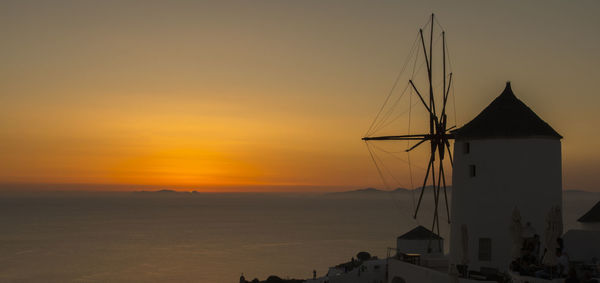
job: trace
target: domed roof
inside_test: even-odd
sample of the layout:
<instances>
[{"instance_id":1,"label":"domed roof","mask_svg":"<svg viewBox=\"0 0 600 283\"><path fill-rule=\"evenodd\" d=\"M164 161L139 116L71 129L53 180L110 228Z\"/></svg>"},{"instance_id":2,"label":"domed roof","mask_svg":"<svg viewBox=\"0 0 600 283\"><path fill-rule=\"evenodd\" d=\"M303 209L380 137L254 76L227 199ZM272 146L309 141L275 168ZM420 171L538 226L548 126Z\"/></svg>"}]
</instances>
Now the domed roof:
<instances>
[{"instance_id":1,"label":"domed roof","mask_svg":"<svg viewBox=\"0 0 600 283\"><path fill-rule=\"evenodd\" d=\"M545 137L561 139L563 137L558 133L525 104L515 96L511 88L510 82L507 82L505 89L498 97L477 116L462 127L451 132L458 138L507 138L530 137Z\"/></svg>"}]
</instances>

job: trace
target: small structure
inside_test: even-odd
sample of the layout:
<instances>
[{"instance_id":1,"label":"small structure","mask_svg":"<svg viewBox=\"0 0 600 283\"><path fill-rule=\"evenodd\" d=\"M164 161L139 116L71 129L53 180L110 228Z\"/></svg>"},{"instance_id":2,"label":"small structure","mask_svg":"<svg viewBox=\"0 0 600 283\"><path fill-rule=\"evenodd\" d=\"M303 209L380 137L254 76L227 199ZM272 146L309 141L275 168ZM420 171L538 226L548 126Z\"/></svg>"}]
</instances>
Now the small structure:
<instances>
[{"instance_id":1,"label":"small structure","mask_svg":"<svg viewBox=\"0 0 600 283\"><path fill-rule=\"evenodd\" d=\"M591 263L593 258L600 256L600 200L586 213L577 220L581 223L583 229L574 229L566 232L563 237L566 251L571 261L578 261L586 263Z\"/></svg>"},{"instance_id":2,"label":"small structure","mask_svg":"<svg viewBox=\"0 0 600 283\"><path fill-rule=\"evenodd\" d=\"M511 259L511 250L513 243L509 230L513 210L517 207L524 222L530 222L533 229L541 232L546 226L546 216L553 207L561 207L562 201L561 136L526 105L515 96L508 82L503 92L473 120L453 132L455 136L452 197L451 210L450 258L451 264L460 264L462 260L461 225L469 227L468 248L469 269L476 270L480 268L492 268L502 271L507 270Z\"/></svg>"},{"instance_id":3,"label":"small structure","mask_svg":"<svg viewBox=\"0 0 600 283\"><path fill-rule=\"evenodd\" d=\"M565 247L565 252L569 255L569 260L574 261L582 262L587 264L592 263L594 257L598 257L600 254L600 230L595 231L591 230L569 230L563 235L563 239Z\"/></svg>"},{"instance_id":4,"label":"small structure","mask_svg":"<svg viewBox=\"0 0 600 283\"><path fill-rule=\"evenodd\" d=\"M321 277L312 277L314 278L303 281L306 283L363 283L382 282L386 282L387 268L387 259L379 259L376 257L372 257L367 260L363 261L358 260L344 263L333 267L330 267L326 275Z\"/></svg>"},{"instance_id":5,"label":"small structure","mask_svg":"<svg viewBox=\"0 0 600 283\"><path fill-rule=\"evenodd\" d=\"M600 201L598 201L591 209L577 220L580 223L583 230L600 230Z\"/></svg>"},{"instance_id":6,"label":"small structure","mask_svg":"<svg viewBox=\"0 0 600 283\"><path fill-rule=\"evenodd\" d=\"M439 254L443 253L443 238L437 235L423 226L420 225L408 232L398 237L397 238L397 252L407 254L417 254L421 255L428 254Z\"/></svg>"}]
</instances>

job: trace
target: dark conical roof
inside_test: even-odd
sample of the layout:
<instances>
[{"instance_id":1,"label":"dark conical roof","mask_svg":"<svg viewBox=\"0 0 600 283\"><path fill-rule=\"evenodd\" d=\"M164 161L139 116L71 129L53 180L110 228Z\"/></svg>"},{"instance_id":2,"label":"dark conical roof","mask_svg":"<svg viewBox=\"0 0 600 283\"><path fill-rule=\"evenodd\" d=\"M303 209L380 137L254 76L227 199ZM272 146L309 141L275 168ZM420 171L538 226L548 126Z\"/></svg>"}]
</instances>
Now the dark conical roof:
<instances>
[{"instance_id":1,"label":"dark conical roof","mask_svg":"<svg viewBox=\"0 0 600 283\"><path fill-rule=\"evenodd\" d=\"M599 201L585 214L576 221L584 223L600 222L600 201Z\"/></svg>"},{"instance_id":2,"label":"dark conical roof","mask_svg":"<svg viewBox=\"0 0 600 283\"><path fill-rule=\"evenodd\" d=\"M419 225L419 226L404 234L398 237L398 239L411 240L426 240L433 239L437 240L442 238L421 225Z\"/></svg>"},{"instance_id":3,"label":"dark conical roof","mask_svg":"<svg viewBox=\"0 0 600 283\"><path fill-rule=\"evenodd\" d=\"M451 132L458 138L504 138L527 137L547 137L560 139L563 137L555 131L552 127L545 122L532 110L515 96L511 88L510 82L507 82L505 89L499 96L476 117L462 127Z\"/></svg>"}]
</instances>

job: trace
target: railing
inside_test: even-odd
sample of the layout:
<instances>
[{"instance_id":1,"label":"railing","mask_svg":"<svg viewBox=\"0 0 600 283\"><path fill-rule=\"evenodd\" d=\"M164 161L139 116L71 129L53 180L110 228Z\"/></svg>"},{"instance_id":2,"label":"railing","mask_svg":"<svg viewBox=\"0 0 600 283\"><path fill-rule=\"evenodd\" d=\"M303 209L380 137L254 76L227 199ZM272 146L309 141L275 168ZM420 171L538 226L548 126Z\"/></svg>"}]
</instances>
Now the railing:
<instances>
[{"instance_id":1,"label":"railing","mask_svg":"<svg viewBox=\"0 0 600 283\"><path fill-rule=\"evenodd\" d=\"M388 246L387 253L387 258L393 258L409 263L416 265L421 265L421 254L405 253L396 248L389 248Z\"/></svg>"}]
</instances>

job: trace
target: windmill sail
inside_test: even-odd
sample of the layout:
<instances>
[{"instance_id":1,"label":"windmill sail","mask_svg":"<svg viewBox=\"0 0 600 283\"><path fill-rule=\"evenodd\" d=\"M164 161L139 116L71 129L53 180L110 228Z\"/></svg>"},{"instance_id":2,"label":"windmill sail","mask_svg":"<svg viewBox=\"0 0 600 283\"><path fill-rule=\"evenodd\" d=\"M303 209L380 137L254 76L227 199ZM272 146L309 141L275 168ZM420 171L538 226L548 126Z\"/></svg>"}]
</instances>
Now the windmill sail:
<instances>
[{"instance_id":1,"label":"windmill sail","mask_svg":"<svg viewBox=\"0 0 600 283\"><path fill-rule=\"evenodd\" d=\"M448 97L452 88L452 71L447 75L447 52L445 30L441 30L442 49L441 60L441 73L433 63L438 58L434 49L434 27L437 22L432 13L429 24L429 35L427 40L422 28L419 32L417 41L420 49L416 56L422 55L425 61L426 72L426 82L419 85L412 76L408 81L407 86L418 99L416 103L422 105L418 107L427 114L428 131L417 134L379 135L367 135L362 138L365 142L386 141L411 141L416 142L404 151L409 152L421 146L429 144L428 160L423 181L420 187L420 193L413 216L416 219L423 200L423 196L426 189L431 188L433 192L434 212L430 231L436 231L439 236L439 214L438 207L443 192L448 222L450 218L447 194L446 173L444 162L447 156L452 164L450 145L453 136L450 132L454 127L449 127L447 112ZM435 88L437 76L441 76L441 90Z\"/></svg>"}]
</instances>

